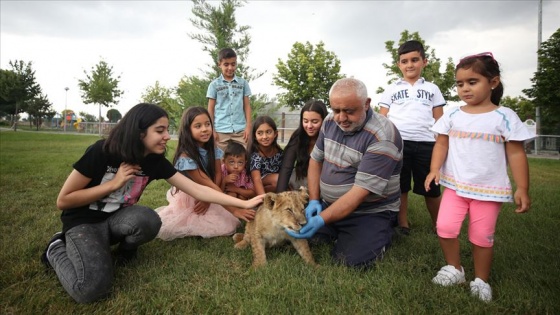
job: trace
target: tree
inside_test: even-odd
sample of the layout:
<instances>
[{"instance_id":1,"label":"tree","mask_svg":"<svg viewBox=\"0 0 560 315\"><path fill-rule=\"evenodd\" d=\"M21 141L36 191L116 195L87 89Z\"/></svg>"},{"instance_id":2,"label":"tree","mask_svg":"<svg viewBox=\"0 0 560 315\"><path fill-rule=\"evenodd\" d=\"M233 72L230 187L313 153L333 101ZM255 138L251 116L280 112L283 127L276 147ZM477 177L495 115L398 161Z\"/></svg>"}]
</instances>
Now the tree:
<instances>
[{"instance_id":1,"label":"tree","mask_svg":"<svg viewBox=\"0 0 560 315\"><path fill-rule=\"evenodd\" d=\"M203 31L203 33L195 34L189 34L190 37L203 45L203 51L207 52L212 60L211 64L207 64L211 70L205 71L205 78L190 77L185 83L196 90L186 92L180 85L177 90L180 100L184 106L191 104L199 104L201 100L200 96L203 95L204 101L201 105L207 106L206 93L208 85L212 80L220 75L221 71L217 64L218 52L224 48L230 48L234 49L237 55L237 68L236 72L243 78L250 82L259 78L266 72L257 72L246 64L249 53L249 47L251 43L251 38L248 32L251 26L242 25L238 25L235 15L236 9L242 7L246 1L244 0L222 0L218 7L214 7L204 0L193 0L193 7L192 12L195 17L190 20L195 27ZM268 96L258 93L250 96L250 102L253 116L268 104Z\"/></svg>"},{"instance_id":2,"label":"tree","mask_svg":"<svg viewBox=\"0 0 560 315\"><path fill-rule=\"evenodd\" d=\"M280 104L286 105L294 109L300 109L309 99L316 99L321 100L328 105L328 93L332 85L339 79L343 77L340 73L340 60L333 52L325 50L322 40L315 47L308 42L304 44L297 42L293 45L292 49L285 63L279 58L276 66L278 73L273 75L273 81L275 85L288 91L279 95Z\"/></svg>"},{"instance_id":3,"label":"tree","mask_svg":"<svg viewBox=\"0 0 560 315\"><path fill-rule=\"evenodd\" d=\"M26 111L28 114L30 123L33 122L36 126L36 130L39 130L39 128L42 123L42 119L49 117L53 117L56 113L52 107L52 103L50 103L46 95L42 94L36 96L27 102L26 106L27 110Z\"/></svg>"},{"instance_id":4,"label":"tree","mask_svg":"<svg viewBox=\"0 0 560 315\"><path fill-rule=\"evenodd\" d=\"M387 82L388 86L403 76L398 67L399 56L398 55L398 47L405 42L409 40L418 40L424 45L426 58L427 58L428 62L426 66L423 70L422 75L425 79L437 85L442 93L446 101L458 101L459 99L454 91L455 81L455 73L454 64L450 56L444 66L444 71L441 72L442 63L440 59L436 57L435 50L426 44L420 36L418 32L411 33L407 30L405 30L401 33L401 37L396 46L394 41L386 41L385 46L388 53L390 54L392 63L390 64L382 63L383 67L388 70L386 75L390 78ZM384 91L383 87L379 87L376 92L378 94Z\"/></svg>"},{"instance_id":5,"label":"tree","mask_svg":"<svg viewBox=\"0 0 560 315\"><path fill-rule=\"evenodd\" d=\"M13 115L15 111L15 107L14 92L18 84L19 78L15 72L11 70L0 69L0 112L3 116L6 115Z\"/></svg>"},{"instance_id":6,"label":"tree","mask_svg":"<svg viewBox=\"0 0 560 315\"><path fill-rule=\"evenodd\" d=\"M26 62L15 60L17 61L10 61L11 70L0 69L0 112L12 115L13 128L17 131L17 118L19 114L26 111L26 102L41 94L41 89L35 78L35 72L32 68L32 62L24 63Z\"/></svg>"},{"instance_id":7,"label":"tree","mask_svg":"<svg viewBox=\"0 0 560 315\"><path fill-rule=\"evenodd\" d=\"M177 99L178 103L183 110L193 106L199 106L206 107L208 102L206 95L207 90L210 80L204 79L197 76L184 76L180 81L175 91L175 92L178 97Z\"/></svg>"},{"instance_id":8,"label":"tree","mask_svg":"<svg viewBox=\"0 0 560 315\"><path fill-rule=\"evenodd\" d=\"M95 117L97 116L81 111L83 112L79 112L79 115L84 121L89 122L96 122L98 121L98 117Z\"/></svg>"},{"instance_id":9,"label":"tree","mask_svg":"<svg viewBox=\"0 0 560 315\"><path fill-rule=\"evenodd\" d=\"M142 102L155 104L163 108L168 113L170 126L176 128L177 124L180 120L182 113L183 109L178 102L174 94L173 89L167 88L160 85L159 81L156 81L154 86L150 86L146 88L145 92L141 95Z\"/></svg>"},{"instance_id":10,"label":"tree","mask_svg":"<svg viewBox=\"0 0 560 315\"><path fill-rule=\"evenodd\" d=\"M84 74L86 75L86 79L82 80L79 80L79 87L82 93L82 98L85 104L89 104L91 103L99 105L99 121L102 121L101 112L101 106L109 107L112 104L118 104L118 98L124 93L118 87L120 76L113 78L113 67L108 65L105 61L101 60L96 66L92 68L89 74L84 70ZM99 133L101 136L101 124L99 124Z\"/></svg>"},{"instance_id":11,"label":"tree","mask_svg":"<svg viewBox=\"0 0 560 315\"><path fill-rule=\"evenodd\" d=\"M251 43L251 38L248 32L251 26L239 26L236 21L235 12L237 8L243 7L245 0L222 0L218 7L214 7L204 0L193 0L193 7L192 12L196 18L191 18L190 21L196 27L204 32L200 34L189 34L190 37L203 45L203 51L207 52L211 58L212 63L208 65L211 70L205 71L206 79L211 80L221 75L221 71L217 64L218 52L224 48L231 48L236 52L238 62L237 71L245 80L252 81L262 76L264 72L256 73L248 66L245 63L249 54L249 46Z\"/></svg>"},{"instance_id":12,"label":"tree","mask_svg":"<svg viewBox=\"0 0 560 315\"><path fill-rule=\"evenodd\" d=\"M510 108L515 111L521 120L524 121L528 119L535 119L535 108L534 103L526 98L522 97L515 97L513 98L509 96L505 96L500 100L500 105Z\"/></svg>"},{"instance_id":13,"label":"tree","mask_svg":"<svg viewBox=\"0 0 560 315\"><path fill-rule=\"evenodd\" d=\"M558 29L548 40L542 43L538 53L538 68L531 80L532 87L523 91L528 97L533 99L535 106L539 106L541 119L540 134L556 134L560 133L560 35L560 29Z\"/></svg>"},{"instance_id":14,"label":"tree","mask_svg":"<svg viewBox=\"0 0 560 315\"><path fill-rule=\"evenodd\" d=\"M107 119L108 117L109 122L114 123L118 122L122 117L122 114L116 109L111 109L106 113Z\"/></svg>"}]
</instances>

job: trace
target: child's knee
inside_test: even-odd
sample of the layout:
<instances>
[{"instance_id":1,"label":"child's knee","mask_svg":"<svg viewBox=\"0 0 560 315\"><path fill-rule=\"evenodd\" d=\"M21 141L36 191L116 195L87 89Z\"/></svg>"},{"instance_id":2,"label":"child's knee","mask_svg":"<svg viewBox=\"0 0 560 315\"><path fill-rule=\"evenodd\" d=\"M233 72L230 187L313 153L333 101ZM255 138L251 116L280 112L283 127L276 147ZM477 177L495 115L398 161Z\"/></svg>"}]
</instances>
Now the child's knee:
<instances>
[{"instance_id":1,"label":"child's knee","mask_svg":"<svg viewBox=\"0 0 560 315\"><path fill-rule=\"evenodd\" d=\"M484 247L486 248L493 247L494 239L494 233L492 232L480 231L475 232L471 231L469 231L469 240L471 243L480 247Z\"/></svg>"},{"instance_id":2,"label":"child's knee","mask_svg":"<svg viewBox=\"0 0 560 315\"><path fill-rule=\"evenodd\" d=\"M72 298L78 303L84 304L91 303L95 302L108 297L111 291L113 281L112 277L105 277L101 275L95 278L89 283L84 283L77 287L74 292L69 292Z\"/></svg>"},{"instance_id":3,"label":"child's knee","mask_svg":"<svg viewBox=\"0 0 560 315\"><path fill-rule=\"evenodd\" d=\"M459 224L458 228L456 224L450 224L446 222L441 222L443 221L439 220L438 219L436 227L438 236L439 236L443 238L457 238L460 232L460 226Z\"/></svg>"}]
</instances>

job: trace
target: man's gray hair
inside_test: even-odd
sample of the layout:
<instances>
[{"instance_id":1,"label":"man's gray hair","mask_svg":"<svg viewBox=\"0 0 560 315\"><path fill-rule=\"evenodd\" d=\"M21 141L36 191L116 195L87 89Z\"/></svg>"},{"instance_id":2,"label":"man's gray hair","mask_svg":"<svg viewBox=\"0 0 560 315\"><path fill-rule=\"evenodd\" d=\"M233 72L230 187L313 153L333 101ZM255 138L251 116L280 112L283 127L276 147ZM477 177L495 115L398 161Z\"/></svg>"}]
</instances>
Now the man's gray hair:
<instances>
[{"instance_id":1,"label":"man's gray hair","mask_svg":"<svg viewBox=\"0 0 560 315\"><path fill-rule=\"evenodd\" d=\"M368 97L368 93L365 84L361 81L357 79L353 78L343 78L336 81L332 86L329 92L329 97L334 90L354 91L357 97L365 102Z\"/></svg>"}]
</instances>

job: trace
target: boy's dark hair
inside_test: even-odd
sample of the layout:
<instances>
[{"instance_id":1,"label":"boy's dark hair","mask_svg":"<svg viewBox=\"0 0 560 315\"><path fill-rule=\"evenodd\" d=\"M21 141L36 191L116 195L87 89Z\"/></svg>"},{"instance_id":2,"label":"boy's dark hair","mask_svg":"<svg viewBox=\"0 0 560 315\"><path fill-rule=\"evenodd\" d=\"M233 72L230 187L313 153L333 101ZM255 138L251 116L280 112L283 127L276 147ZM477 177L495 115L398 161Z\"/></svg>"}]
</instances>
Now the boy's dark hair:
<instances>
[{"instance_id":1,"label":"boy's dark hair","mask_svg":"<svg viewBox=\"0 0 560 315\"><path fill-rule=\"evenodd\" d=\"M218 54L218 63L220 63L223 59L234 58L232 57L237 57L237 55L233 49L231 48L223 48L225 49L221 49Z\"/></svg>"},{"instance_id":2,"label":"boy's dark hair","mask_svg":"<svg viewBox=\"0 0 560 315\"><path fill-rule=\"evenodd\" d=\"M247 152L244 146L240 143L236 141L232 140L227 140L227 145L224 152L224 159L228 156L242 156L246 157Z\"/></svg>"},{"instance_id":3,"label":"boy's dark hair","mask_svg":"<svg viewBox=\"0 0 560 315\"><path fill-rule=\"evenodd\" d=\"M160 107L154 104L144 103L140 103L131 108L123 117L119 122L110 132L103 146L104 151L113 157L122 159L123 162L134 164L139 164L144 161L145 149L142 139L147 134L147 129L163 117L169 118L167 112Z\"/></svg>"},{"instance_id":4,"label":"boy's dark hair","mask_svg":"<svg viewBox=\"0 0 560 315\"><path fill-rule=\"evenodd\" d=\"M425 51L424 47L422 43L416 40L409 40L399 46L398 51L398 56L400 57L401 55L416 51L419 52L422 58L425 59Z\"/></svg>"}]
</instances>

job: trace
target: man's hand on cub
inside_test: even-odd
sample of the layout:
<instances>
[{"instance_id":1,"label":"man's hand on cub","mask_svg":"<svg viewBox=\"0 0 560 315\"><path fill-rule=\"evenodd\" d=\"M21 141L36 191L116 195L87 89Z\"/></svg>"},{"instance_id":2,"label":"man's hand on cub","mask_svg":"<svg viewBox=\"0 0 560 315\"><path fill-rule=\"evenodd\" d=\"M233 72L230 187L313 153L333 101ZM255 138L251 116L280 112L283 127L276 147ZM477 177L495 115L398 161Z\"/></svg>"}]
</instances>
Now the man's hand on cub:
<instances>
[{"instance_id":1,"label":"man's hand on cub","mask_svg":"<svg viewBox=\"0 0 560 315\"><path fill-rule=\"evenodd\" d=\"M315 216L319 215L322 210L322 205L320 201L318 200L310 200L306 208L305 209L305 214L306 218L308 221L314 216Z\"/></svg>"},{"instance_id":2,"label":"man's hand on cub","mask_svg":"<svg viewBox=\"0 0 560 315\"><path fill-rule=\"evenodd\" d=\"M298 232L294 232L290 230L285 230L287 234L295 238L300 239L307 239L312 237L319 229L325 225L325 223L323 219L320 215L315 215L309 219L306 225L302 227L302 229Z\"/></svg>"}]
</instances>

